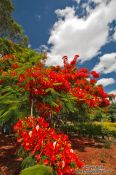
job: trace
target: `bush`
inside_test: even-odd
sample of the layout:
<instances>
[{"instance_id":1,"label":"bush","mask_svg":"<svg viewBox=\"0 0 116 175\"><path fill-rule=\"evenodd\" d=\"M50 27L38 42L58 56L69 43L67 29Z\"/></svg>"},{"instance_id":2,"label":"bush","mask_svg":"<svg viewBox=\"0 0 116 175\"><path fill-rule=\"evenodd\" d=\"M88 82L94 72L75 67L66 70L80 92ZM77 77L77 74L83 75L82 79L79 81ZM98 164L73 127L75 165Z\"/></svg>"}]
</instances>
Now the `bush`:
<instances>
[{"instance_id":1,"label":"bush","mask_svg":"<svg viewBox=\"0 0 116 175\"><path fill-rule=\"evenodd\" d=\"M112 137L116 137L116 123L105 122L104 121L102 125L103 131L103 135L105 136Z\"/></svg>"},{"instance_id":2,"label":"bush","mask_svg":"<svg viewBox=\"0 0 116 175\"><path fill-rule=\"evenodd\" d=\"M77 134L79 136L89 137L98 138L102 138L100 137L104 138L105 136L108 137L114 137L115 139L116 135L116 123L106 122L82 122L78 123L72 123L62 126L62 129L66 132L72 133L70 132Z\"/></svg>"}]
</instances>

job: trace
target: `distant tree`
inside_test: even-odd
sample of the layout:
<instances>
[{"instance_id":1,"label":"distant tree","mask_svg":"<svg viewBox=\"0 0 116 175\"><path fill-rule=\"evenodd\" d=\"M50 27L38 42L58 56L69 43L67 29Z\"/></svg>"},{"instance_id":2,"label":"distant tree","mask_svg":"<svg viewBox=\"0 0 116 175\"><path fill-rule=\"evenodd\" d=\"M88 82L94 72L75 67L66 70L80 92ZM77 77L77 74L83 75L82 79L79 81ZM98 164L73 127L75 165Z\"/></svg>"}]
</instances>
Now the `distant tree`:
<instances>
[{"instance_id":1,"label":"distant tree","mask_svg":"<svg viewBox=\"0 0 116 175\"><path fill-rule=\"evenodd\" d=\"M45 53L40 54L36 51L31 49L32 48L22 47L22 45L14 43L13 41L7 39L1 38L0 39L0 55L1 53L0 57L3 57L5 55L12 54L17 58L20 63L24 63L29 64L29 63L33 64L38 63L38 60L41 60L41 62L45 62L43 61L47 58L46 57Z\"/></svg>"},{"instance_id":2,"label":"distant tree","mask_svg":"<svg viewBox=\"0 0 116 175\"><path fill-rule=\"evenodd\" d=\"M11 0L0 0L0 37L2 38L6 38L11 40L17 43L19 43L23 46L27 46L28 44L28 37L24 35L23 29L22 28L14 19L12 15L12 14L14 10L14 6Z\"/></svg>"},{"instance_id":3,"label":"distant tree","mask_svg":"<svg viewBox=\"0 0 116 175\"><path fill-rule=\"evenodd\" d=\"M112 122L116 122L116 103L113 103L109 106L108 110L108 114L110 117Z\"/></svg>"}]
</instances>

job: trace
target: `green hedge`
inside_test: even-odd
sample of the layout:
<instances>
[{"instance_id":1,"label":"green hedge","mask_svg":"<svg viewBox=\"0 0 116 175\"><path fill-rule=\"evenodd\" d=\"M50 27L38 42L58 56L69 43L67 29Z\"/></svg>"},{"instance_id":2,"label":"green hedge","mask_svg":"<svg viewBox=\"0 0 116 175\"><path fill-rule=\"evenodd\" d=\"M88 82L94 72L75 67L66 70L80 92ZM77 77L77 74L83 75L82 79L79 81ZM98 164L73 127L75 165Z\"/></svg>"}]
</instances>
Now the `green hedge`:
<instances>
[{"instance_id":1,"label":"green hedge","mask_svg":"<svg viewBox=\"0 0 116 175\"><path fill-rule=\"evenodd\" d=\"M69 123L66 125L62 126L62 128L65 132L77 134L79 136L89 137L100 138L102 137L103 139L106 135L106 137L114 137L115 139L116 135L116 123L106 122L81 122L79 123Z\"/></svg>"}]
</instances>

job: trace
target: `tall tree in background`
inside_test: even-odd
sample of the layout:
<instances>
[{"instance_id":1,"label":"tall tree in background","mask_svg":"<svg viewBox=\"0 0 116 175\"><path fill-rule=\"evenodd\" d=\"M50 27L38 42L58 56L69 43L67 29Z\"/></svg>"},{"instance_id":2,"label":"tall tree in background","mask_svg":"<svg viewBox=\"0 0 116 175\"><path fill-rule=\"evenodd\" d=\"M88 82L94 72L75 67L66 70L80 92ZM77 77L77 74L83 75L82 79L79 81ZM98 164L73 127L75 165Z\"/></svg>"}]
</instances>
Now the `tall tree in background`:
<instances>
[{"instance_id":1,"label":"tall tree in background","mask_svg":"<svg viewBox=\"0 0 116 175\"><path fill-rule=\"evenodd\" d=\"M24 35L24 32L22 28L14 19L12 15L13 11L14 11L14 7L12 1L10 0L0 0L0 38L6 38L12 40L14 42L21 44L23 46L27 46L28 44L28 37Z\"/></svg>"}]
</instances>

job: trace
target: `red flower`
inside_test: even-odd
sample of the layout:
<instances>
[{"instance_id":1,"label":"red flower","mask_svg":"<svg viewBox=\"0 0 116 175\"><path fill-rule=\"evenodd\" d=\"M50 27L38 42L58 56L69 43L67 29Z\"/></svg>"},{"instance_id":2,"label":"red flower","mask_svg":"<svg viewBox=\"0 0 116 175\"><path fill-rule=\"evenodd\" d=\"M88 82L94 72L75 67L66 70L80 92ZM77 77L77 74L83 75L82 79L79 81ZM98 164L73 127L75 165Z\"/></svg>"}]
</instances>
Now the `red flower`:
<instances>
[{"instance_id":1,"label":"red flower","mask_svg":"<svg viewBox=\"0 0 116 175\"><path fill-rule=\"evenodd\" d=\"M11 69L15 69L19 67L18 63L16 62L14 63L13 63L11 67L13 68Z\"/></svg>"},{"instance_id":2,"label":"red flower","mask_svg":"<svg viewBox=\"0 0 116 175\"><path fill-rule=\"evenodd\" d=\"M100 75L98 75L100 74L95 71L92 71L91 74L92 74L94 78L99 78Z\"/></svg>"},{"instance_id":3,"label":"red flower","mask_svg":"<svg viewBox=\"0 0 116 175\"><path fill-rule=\"evenodd\" d=\"M90 82L91 84L95 84L97 81L95 79L91 79Z\"/></svg>"},{"instance_id":4,"label":"red flower","mask_svg":"<svg viewBox=\"0 0 116 175\"><path fill-rule=\"evenodd\" d=\"M79 168L82 168L84 165L83 161L82 163L77 157L77 163Z\"/></svg>"},{"instance_id":5,"label":"red flower","mask_svg":"<svg viewBox=\"0 0 116 175\"><path fill-rule=\"evenodd\" d=\"M39 162L41 157L40 154L36 154L35 157L37 161L38 162Z\"/></svg>"},{"instance_id":6,"label":"red flower","mask_svg":"<svg viewBox=\"0 0 116 175\"><path fill-rule=\"evenodd\" d=\"M43 163L45 164L43 165L48 165L49 164L49 160L48 159L44 159Z\"/></svg>"},{"instance_id":7,"label":"red flower","mask_svg":"<svg viewBox=\"0 0 116 175\"><path fill-rule=\"evenodd\" d=\"M57 171L57 175L62 174L66 174L69 170L69 174L72 174L77 167L81 167L83 164L78 158L77 156L71 148L71 145L69 140L68 139L67 135L61 134L57 134L54 130L54 129L49 128L47 122L41 117L37 118L39 119L33 117L29 117L22 121L21 120L17 122L14 128L15 128L15 130L18 134L18 139L25 150L32 154L34 156L35 156L37 162L43 162L43 164L48 165L48 164L53 167L54 171ZM73 168L72 166L71 168L71 164L74 164Z\"/></svg>"}]
</instances>

